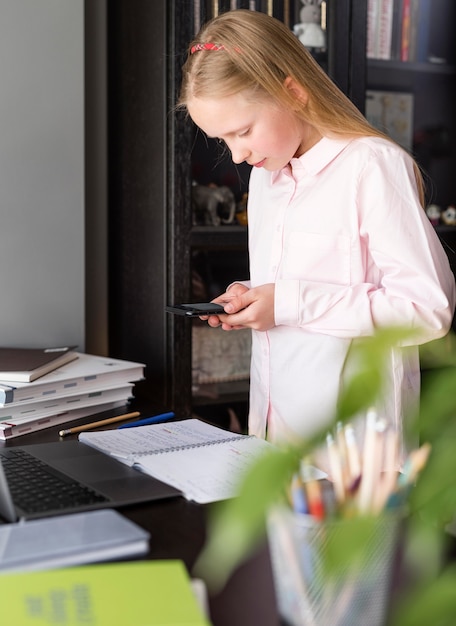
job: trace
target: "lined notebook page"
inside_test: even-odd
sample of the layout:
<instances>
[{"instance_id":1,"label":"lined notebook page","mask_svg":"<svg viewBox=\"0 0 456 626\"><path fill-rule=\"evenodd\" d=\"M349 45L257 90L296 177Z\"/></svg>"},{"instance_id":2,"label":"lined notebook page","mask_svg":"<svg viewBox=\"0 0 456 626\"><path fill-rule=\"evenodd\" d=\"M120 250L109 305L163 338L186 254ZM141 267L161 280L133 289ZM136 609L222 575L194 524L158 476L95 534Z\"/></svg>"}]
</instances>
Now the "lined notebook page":
<instances>
[{"instance_id":1,"label":"lined notebook page","mask_svg":"<svg viewBox=\"0 0 456 626\"><path fill-rule=\"evenodd\" d=\"M145 456L138 460L138 467L143 471L164 482L174 486L183 492L186 498L202 504L230 498L236 496L239 490L239 485L246 472L259 455L271 449L271 444L261 439L245 436L235 440L207 446L200 448L190 448L164 454Z\"/></svg>"},{"instance_id":2,"label":"lined notebook page","mask_svg":"<svg viewBox=\"0 0 456 626\"><path fill-rule=\"evenodd\" d=\"M80 441L97 448L106 453L124 459L132 456L137 457L143 454L152 454L188 446L201 445L222 441L233 438L247 439L246 435L238 435L201 421L197 419L188 419L179 421L121 429L80 433L79 437Z\"/></svg>"}]
</instances>

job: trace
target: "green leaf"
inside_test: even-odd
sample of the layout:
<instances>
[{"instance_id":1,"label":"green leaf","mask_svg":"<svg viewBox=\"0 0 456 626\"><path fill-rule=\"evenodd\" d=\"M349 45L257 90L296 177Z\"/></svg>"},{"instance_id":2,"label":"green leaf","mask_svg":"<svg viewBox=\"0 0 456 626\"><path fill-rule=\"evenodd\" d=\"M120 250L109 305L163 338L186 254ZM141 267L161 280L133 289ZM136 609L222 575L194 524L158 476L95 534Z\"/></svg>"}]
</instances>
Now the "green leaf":
<instances>
[{"instance_id":1,"label":"green leaf","mask_svg":"<svg viewBox=\"0 0 456 626\"><path fill-rule=\"evenodd\" d=\"M456 613L456 566L446 568L434 581L428 581L421 587L414 588L395 610L389 626L454 626Z\"/></svg>"}]
</instances>

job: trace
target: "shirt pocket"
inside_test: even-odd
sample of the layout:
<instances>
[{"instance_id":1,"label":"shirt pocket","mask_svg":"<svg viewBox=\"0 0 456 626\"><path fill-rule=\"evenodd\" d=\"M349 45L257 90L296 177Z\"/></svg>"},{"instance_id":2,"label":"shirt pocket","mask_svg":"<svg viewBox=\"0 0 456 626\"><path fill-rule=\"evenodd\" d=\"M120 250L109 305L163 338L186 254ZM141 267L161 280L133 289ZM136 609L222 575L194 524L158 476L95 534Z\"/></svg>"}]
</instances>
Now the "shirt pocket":
<instances>
[{"instance_id":1,"label":"shirt pocket","mask_svg":"<svg viewBox=\"0 0 456 626\"><path fill-rule=\"evenodd\" d=\"M340 235L330 237L319 233L311 233L295 232L290 234L285 247L283 279L297 279L346 285L350 285L350 241L348 236Z\"/></svg>"}]
</instances>

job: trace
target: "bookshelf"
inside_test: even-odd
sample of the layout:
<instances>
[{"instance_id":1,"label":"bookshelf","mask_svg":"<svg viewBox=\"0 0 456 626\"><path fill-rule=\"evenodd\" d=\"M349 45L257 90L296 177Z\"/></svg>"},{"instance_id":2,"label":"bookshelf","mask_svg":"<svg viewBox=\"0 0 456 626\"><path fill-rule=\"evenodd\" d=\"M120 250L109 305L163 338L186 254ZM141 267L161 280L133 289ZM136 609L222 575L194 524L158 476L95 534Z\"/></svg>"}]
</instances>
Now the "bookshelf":
<instances>
[{"instance_id":1,"label":"bookshelf","mask_svg":"<svg viewBox=\"0 0 456 626\"><path fill-rule=\"evenodd\" d=\"M192 379L192 325L190 321L164 313L165 304L199 300L203 294L213 298L220 285L226 286L232 279L246 278L248 268L247 247L248 227L237 223L209 226L192 223L192 181L198 175L198 183L230 184L238 202L246 186L248 173L245 169L230 170L229 159L221 159L216 146L206 146L183 113L172 114L180 83L180 70L197 24L211 16L207 11L231 9L234 2L197 2L193 0L174 2L138 0L132 4L121 0L111 0L108 4L108 63L109 277L110 309L109 324L110 352L112 356L146 363L146 382L137 386L137 394L182 416L205 409L214 413L229 406L246 407L248 381L234 379L195 385ZM366 53L368 0L327 0L326 5L327 48L314 54L336 83L364 113L366 89L410 92L414 94L413 133L421 128L445 126L454 145L455 121L452 111L455 93L454 64L377 59L368 59ZM456 200L454 150L447 156L429 157L427 148L421 156L424 167L430 171L432 199L443 206ZM301 2L274 0L257 6L293 23ZM456 249L454 227L437 226L439 233L452 249ZM440 19L446 32L452 30L444 12ZM236 6L250 8L250 3L238 0ZM441 9L452 4L437 0Z\"/></svg>"},{"instance_id":2,"label":"bookshelf","mask_svg":"<svg viewBox=\"0 0 456 626\"><path fill-rule=\"evenodd\" d=\"M427 204L435 204L442 213L448 206L456 204L456 193L454 173L456 169L456 123L453 112L456 95L456 50L453 40L453 26L456 18L456 4L451 0L368 0L368 14L375 6L378 15L390 5L391 30L393 34L391 45L384 58L367 58L366 77L366 89L380 92L408 94L413 103L409 113L412 138L410 149L425 172L427 192ZM447 225L441 217L435 228L446 250L453 270L456 275L456 225ZM404 12L408 6L409 54L401 57L400 36L404 37ZM367 39L372 39L368 32Z\"/></svg>"}]
</instances>

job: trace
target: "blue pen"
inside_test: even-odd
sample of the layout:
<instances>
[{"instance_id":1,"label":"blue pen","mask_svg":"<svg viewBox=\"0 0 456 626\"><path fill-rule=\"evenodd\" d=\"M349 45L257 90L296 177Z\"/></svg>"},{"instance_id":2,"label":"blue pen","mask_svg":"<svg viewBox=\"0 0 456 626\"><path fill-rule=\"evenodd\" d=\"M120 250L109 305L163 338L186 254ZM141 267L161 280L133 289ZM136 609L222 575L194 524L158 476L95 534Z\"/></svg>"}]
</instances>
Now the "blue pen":
<instances>
[{"instance_id":1,"label":"blue pen","mask_svg":"<svg viewBox=\"0 0 456 626\"><path fill-rule=\"evenodd\" d=\"M172 412L169 412L142 419L134 422L130 422L122 425L117 428L119 429L128 428L140 426L153 424L165 421L171 419L176 415Z\"/></svg>"}]
</instances>

